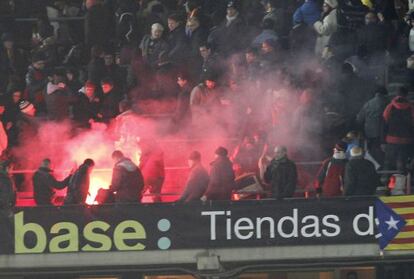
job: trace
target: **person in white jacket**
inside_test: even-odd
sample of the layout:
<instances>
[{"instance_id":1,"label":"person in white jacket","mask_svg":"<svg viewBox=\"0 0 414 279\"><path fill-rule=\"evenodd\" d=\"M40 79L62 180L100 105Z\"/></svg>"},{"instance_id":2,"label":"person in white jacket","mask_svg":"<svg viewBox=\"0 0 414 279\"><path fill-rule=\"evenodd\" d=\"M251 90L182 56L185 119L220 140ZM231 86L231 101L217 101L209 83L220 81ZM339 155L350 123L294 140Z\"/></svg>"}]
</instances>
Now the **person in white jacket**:
<instances>
[{"instance_id":1,"label":"person in white jacket","mask_svg":"<svg viewBox=\"0 0 414 279\"><path fill-rule=\"evenodd\" d=\"M337 14L338 0L324 0L323 8L323 12L320 20L314 23L314 28L318 35L315 47L315 51L316 55L321 56L324 48L327 46L332 35L332 34L336 32L338 27L337 22Z\"/></svg>"}]
</instances>

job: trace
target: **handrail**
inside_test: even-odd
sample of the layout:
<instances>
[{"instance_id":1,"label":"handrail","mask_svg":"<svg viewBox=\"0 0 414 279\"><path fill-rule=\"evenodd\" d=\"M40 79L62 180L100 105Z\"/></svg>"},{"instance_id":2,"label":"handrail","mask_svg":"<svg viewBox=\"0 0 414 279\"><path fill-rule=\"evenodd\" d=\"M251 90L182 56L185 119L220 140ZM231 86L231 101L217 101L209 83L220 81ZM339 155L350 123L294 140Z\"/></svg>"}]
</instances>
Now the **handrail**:
<instances>
[{"instance_id":1,"label":"handrail","mask_svg":"<svg viewBox=\"0 0 414 279\"><path fill-rule=\"evenodd\" d=\"M64 21L76 21L85 20L86 17L58 17L54 18L49 18L49 21L55 22ZM39 19L35 18L15 18L14 21L19 22L35 22Z\"/></svg>"}]
</instances>

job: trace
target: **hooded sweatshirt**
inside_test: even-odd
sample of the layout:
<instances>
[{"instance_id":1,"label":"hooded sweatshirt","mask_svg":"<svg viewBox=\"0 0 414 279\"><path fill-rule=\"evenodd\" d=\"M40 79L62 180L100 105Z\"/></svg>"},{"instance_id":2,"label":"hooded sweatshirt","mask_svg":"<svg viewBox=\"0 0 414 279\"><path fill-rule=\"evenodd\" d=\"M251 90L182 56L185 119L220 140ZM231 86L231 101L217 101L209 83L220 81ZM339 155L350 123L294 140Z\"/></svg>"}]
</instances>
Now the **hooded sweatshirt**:
<instances>
[{"instance_id":1,"label":"hooded sweatshirt","mask_svg":"<svg viewBox=\"0 0 414 279\"><path fill-rule=\"evenodd\" d=\"M410 144L414 143L414 108L412 104L405 98L400 96L396 96L392 101L386 108L383 114L384 119L386 124L386 135L385 142L391 144Z\"/></svg>"}]
</instances>

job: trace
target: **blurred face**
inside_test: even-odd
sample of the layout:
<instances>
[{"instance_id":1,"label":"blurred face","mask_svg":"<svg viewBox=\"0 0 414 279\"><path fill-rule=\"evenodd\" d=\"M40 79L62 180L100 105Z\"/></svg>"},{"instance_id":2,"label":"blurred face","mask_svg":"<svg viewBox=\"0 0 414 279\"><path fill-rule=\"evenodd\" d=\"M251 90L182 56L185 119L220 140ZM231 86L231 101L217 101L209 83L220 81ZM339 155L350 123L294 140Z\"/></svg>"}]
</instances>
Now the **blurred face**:
<instances>
[{"instance_id":1,"label":"blurred face","mask_svg":"<svg viewBox=\"0 0 414 279\"><path fill-rule=\"evenodd\" d=\"M187 84L187 80L183 79L180 77L177 78L177 83L181 88L185 86Z\"/></svg>"},{"instance_id":2,"label":"blurred face","mask_svg":"<svg viewBox=\"0 0 414 279\"><path fill-rule=\"evenodd\" d=\"M39 62L34 62L33 64L34 68L41 70L45 68L45 61L37 61Z\"/></svg>"},{"instance_id":3,"label":"blurred face","mask_svg":"<svg viewBox=\"0 0 414 279\"><path fill-rule=\"evenodd\" d=\"M209 56L211 52L212 51L205 47L200 47L200 55L204 58L202 59L207 59Z\"/></svg>"},{"instance_id":4,"label":"blurred face","mask_svg":"<svg viewBox=\"0 0 414 279\"><path fill-rule=\"evenodd\" d=\"M14 104L16 104L21 100L22 92L18 91L17 91L13 93L12 98Z\"/></svg>"},{"instance_id":5,"label":"blurred face","mask_svg":"<svg viewBox=\"0 0 414 279\"><path fill-rule=\"evenodd\" d=\"M105 65L110 66L108 65L113 65L114 63L114 56L112 55L107 55L109 54L105 55L104 54L104 59Z\"/></svg>"},{"instance_id":6,"label":"blurred face","mask_svg":"<svg viewBox=\"0 0 414 279\"><path fill-rule=\"evenodd\" d=\"M102 90L104 94L108 94L113 88L113 85L109 83L103 83L101 87L102 87Z\"/></svg>"},{"instance_id":7,"label":"blurred face","mask_svg":"<svg viewBox=\"0 0 414 279\"><path fill-rule=\"evenodd\" d=\"M285 157L286 155L286 153L283 148L279 147L277 147L275 151L275 159L281 159Z\"/></svg>"},{"instance_id":8,"label":"blurred face","mask_svg":"<svg viewBox=\"0 0 414 279\"><path fill-rule=\"evenodd\" d=\"M237 14L237 10L235 8L231 7L230 7L228 8L227 9L227 16L232 17L233 17Z\"/></svg>"},{"instance_id":9,"label":"blurred face","mask_svg":"<svg viewBox=\"0 0 414 279\"><path fill-rule=\"evenodd\" d=\"M323 12L325 13L329 13L331 10L331 8L328 4L324 3L323 6Z\"/></svg>"},{"instance_id":10,"label":"blurred face","mask_svg":"<svg viewBox=\"0 0 414 279\"><path fill-rule=\"evenodd\" d=\"M187 23L187 27L192 31L193 31L199 27L200 25L199 20L193 17L189 19L188 19Z\"/></svg>"},{"instance_id":11,"label":"blurred face","mask_svg":"<svg viewBox=\"0 0 414 279\"><path fill-rule=\"evenodd\" d=\"M211 80L206 80L205 83L207 88L210 89L214 89L216 86L216 82Z\"/></svg>"},{"instance_id":12,"label":"blurred face","mask_svg":"<svg viewBox=\"0 0 414 279\"><path fill-rule=\"evenodd\" d=\"M86 86L85 89L85 93L88 98L92 98L94 97L95 87L91 86Z\"/></svg>"},{"instance_id":13,"label":"blurred face","mask_svg":"<svg viewBox=\"0 0 414 279\"><path fill-rule=\"evenodd\" d=\"M152 39L160 39L162 36L163 31L160 29L153 29L151 33Z\"/></svg>"},{"instance_id":14,"label":"blurred face","mask_svg":"<svg viewBox=\"0 0 414 279\"><path fill-rule=\"evenodd\" d=\"M3 44L6 49L12 49L14 44L13 41L5 41Z\"/></svg>"},{"instance_id":15,"label":"blurred face","mask_svg":"<svg viewBox=\"0 0 414 279\"><path fill-rule=\"evenodd\" d=\"M68 81L70 81L74 80L74 77L73 73L66 73L66 77Z\"/></svg>"},{"instance_id":16,"label":"blurred face","mask_svg":"<svg viewBox=\"0 0 414 279\"><path fill-rule=\"evenodd\" d=\"M256 59L256 55L253 53L247 53L245 54L246 62L249 64L253 63Z\"/></svg>"},{"instance_id":17,"label":"blurred face","mask_svg":"<svg viewBox=\"0 0 414 279\"><path fill-rule=\"evenodd\" d=\"M194 160L190 160L189 158L188 163L188 165L191 169L195 164L196 162Z\"/></svg>"},{"instance_id":18,"label":"blurred face","mask_svg":"<svg viewBox=\"0 0 414 279\"><path fill-rule=\"evenodd\" d=\"M170 31L172 31L176 29L180 24L180 23L172 19L168 19L168 27Z\"/></svg>"},{"instance_id":19,"label":"blurred face","mask_svg":"<svg viewBox=\"0 0 414 279\"><path fill-rule=\"evenodd\" d=\"M269 45L270 44L264 42L262 45L262 49L263 53L269 53L273 51L273 47Z\"/></svg>"}]
</instances>

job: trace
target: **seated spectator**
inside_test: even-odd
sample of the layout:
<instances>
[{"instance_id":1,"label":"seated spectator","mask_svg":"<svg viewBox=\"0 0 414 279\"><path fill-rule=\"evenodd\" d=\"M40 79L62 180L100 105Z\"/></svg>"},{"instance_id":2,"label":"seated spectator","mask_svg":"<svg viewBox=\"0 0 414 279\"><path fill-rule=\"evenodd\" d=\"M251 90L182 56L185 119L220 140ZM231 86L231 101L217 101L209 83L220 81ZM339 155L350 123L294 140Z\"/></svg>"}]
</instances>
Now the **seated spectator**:
<instances>
[{"instance_id":1,"label":"seated spectator","mask_svg":"<svg viewBox=\"0 0 414 279\"><path fill-rule=\"evenodd\" d=\"M277 146L274 150L275 156L266 170L264 174L264 178L265 182L271 184L271 197L275 199L282 199L286 198L293 197L296 189L297 181L297 171L296 166L294 162L288 159L287 155L287 151L286 147L282 146Z\"/></svg>"},{"instance_id":2,"label":"seated spectator","mask_svg":"<svg viewBox=\"0 0 414 279\"><path fill-rule=\"evenodd\" d=\"M187 203L193 201L199 201L205 192L208 186L209 180L209 175L204 167L201 162L201 154L197 151L193 151L190 155L188 159L188 164L190 168L190 173L187 179L184 192L182 194L178 202L182 202Z\"/></svg>"},{"instance_id":3,"label":"seated spectator","mask_svg":"<svg viewBox=\"0 0 414 279\"><path fill-rule=\"evenodd\" d=\"M41 164L38 170L34 174L32 179L33 183L34 199L37 205L53 205L53 201L54 195L56 190L64 189L69 183L71 176L70 175L61 181L56 180L53 174L53 170L51 167L51 159L44 159Z\"/></svg>"},{"instance_id":4,"label":"seated spectator","mask_svg":"<svg viewBox=\"0 0 414 279\"><path fill-rule=\"evenodd\" d=\"M203 196L201 200L205 201L208 200L231 200L232 192L235 186L234 182L235 176L232 168L232 164L228 157L228 151L223 147L218 147L215 152L215 160L211 163L210 172L210 177L207 189Z\"/></svg>"},{"instance_id":5,"label":"seated spectator","mask_svg":"<svg viewBox=\"0 0 414 279\"><path fill-rule=\"evenodd\" d=\"M315 50L316 55L321 56L323 50L326 45L328 45L330 38L334 32L336 32L338 27L337 22L337 10L338 4L337 0L325 0L323 6L323 11L321 20L314 22L314 28L318 35L316 43Z\"/></svg>"},{"instance_id":6,"label":"seated spectator","mask_svg":"<svg viewBox=\"0 0 414 279\"><path fill-rule=\"evenodd\" d=\"M370 161L364 159L364 153L362 148L356 146L351 149L351 158L347 164L345 169L344 186L344 196L354 196L375 195L377 186L380 186L380 182L374 166Z\"/></svg>"},{"instance_id":7,"label":"seated spectator","mask_svg":"<svg viewBox=\"0 0 414 279\"><path fill-rule=\"evenodd\" d=\"M263 30L253 41L251 45L254 48L260 48L264 42L269 40L273 41L277 41L278 37L275 31L274 30L274 21L269 18L268 18L263 21L262 26L262 30Z\"/></svg>"},{"instance_id":8,"label":"seated spectator","mask_svg":"<svg viewBox=\"0 0 414 279\"><path fill-rule=\"evenodd\" d=\"M347 161L345 152L346 148L346 144L342 142L336 144L334 148L333 156L327 159L323 162L321 167L317 174L317 178L315 187L318 194L324 197L333 197L342 195L344 178L345 168Z\"/></svg>"},{"instance_id":9,"label":"seated spectator","mask_svg":"<svg viewBox=\"0 0 414 279\"><path fill-rule=\"evenodd\" d=\"M313 26L313 24L319 20L320 16L320 9L316 0L305 0L303 4L298 8L296 10L293 15L293 25L305 24L309 26Z\"/></svg>"},{"instance_id":10,"label":"seated spectator","mask_svg":"<svg viewBox=\"0 0 414 279\"><path fill-rule=\"evenodd\" d=\"M139 47L141 50L144 63L148 65L151 69L155 70L157 68L159 59L161 53L168 51L168 45L162 38L164 27L158 23L154 23L151 27L151 35L145 35L142 40Z\"/></svg>"}]
</instances>

